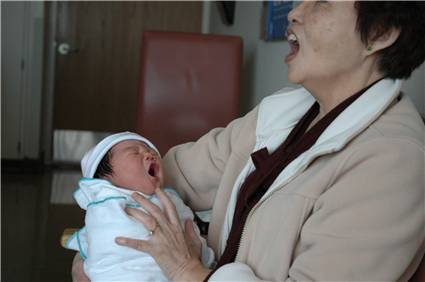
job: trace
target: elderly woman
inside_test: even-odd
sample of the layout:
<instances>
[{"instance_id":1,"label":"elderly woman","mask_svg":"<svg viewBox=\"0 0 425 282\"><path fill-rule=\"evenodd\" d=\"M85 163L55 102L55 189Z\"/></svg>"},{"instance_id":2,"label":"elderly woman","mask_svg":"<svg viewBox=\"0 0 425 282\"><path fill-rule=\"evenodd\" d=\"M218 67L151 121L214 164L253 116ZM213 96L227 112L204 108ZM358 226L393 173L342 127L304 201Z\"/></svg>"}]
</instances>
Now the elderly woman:
<instances>
[{"instance_id":1,"label":"elderly woman","mask_svg":"<svg viewBox=\"0 0 425 282\"><path fill-rule=\"evenodd\" d=\"M214 129L197 141L172 148L164 158L167 185L176 188L189 205L196 210L213 209L208 238L217 256L217 265L213 270L204 268L199 260L199 244L193 235L190 221L184 228L179 225L174 207L161 191L156 191L166 207L163 212L142 198L134 196L149 213L129 209L129 213L144 223L154 233L148 241L117 237L117 243L150 253L172 281L187 281L319 280L374 281L410 279L424 254L424 126L419 115L406 95L400 92L401 81L423 62L425 57L425 13L424 2L349 2L307 1L298 5L289 15L288 39L291 49L285 60L290 81L301 84L303 88L287 92L281 91L264 99L252 112L222 128ZM73 270L81 275L81 262L77 259Z\"/></svg>"}]
</instances>

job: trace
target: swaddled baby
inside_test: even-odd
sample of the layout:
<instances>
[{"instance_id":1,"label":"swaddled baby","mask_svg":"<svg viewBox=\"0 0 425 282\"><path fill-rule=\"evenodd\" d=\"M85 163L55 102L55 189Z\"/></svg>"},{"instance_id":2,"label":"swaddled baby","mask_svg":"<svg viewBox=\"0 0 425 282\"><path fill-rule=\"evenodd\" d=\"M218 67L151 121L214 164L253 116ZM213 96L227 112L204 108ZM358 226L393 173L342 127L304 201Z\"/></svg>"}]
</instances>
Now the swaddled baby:
<instances>
[{"instance_id":1,"label":"swaddled baby","mask_svg":"<svg viewBox=\"0 0 425 282\"><path fill-rule=\"evenodd\" d=\"M86 153L81 162L83 178L79 182L79 186L73 196L81 207L86 210L85 224L87 225L71 236L66 245L69 248L79 251L84 260L84 271L92 281L167 281L160 268L149 254L115 244L115 238L121 236L147 240L151 233L144 225L131 217L125 211L125 207L139 208L143 210L137 202L132 199L131 194L137 192L162 209L164 208L154 193L155 189L163 185L163 178L160 154L154 145L147 139L137 134L129 132L122 132L107 137ZM176 208L182 223L188 219L193 220L194 216L192 212L183 202L174 190L166 188L164 190ZM205 240L200 236L202 244L202 261L207 268L213 263L214 259L213 251L207 247Z\"/></svg>"}]
</instances>

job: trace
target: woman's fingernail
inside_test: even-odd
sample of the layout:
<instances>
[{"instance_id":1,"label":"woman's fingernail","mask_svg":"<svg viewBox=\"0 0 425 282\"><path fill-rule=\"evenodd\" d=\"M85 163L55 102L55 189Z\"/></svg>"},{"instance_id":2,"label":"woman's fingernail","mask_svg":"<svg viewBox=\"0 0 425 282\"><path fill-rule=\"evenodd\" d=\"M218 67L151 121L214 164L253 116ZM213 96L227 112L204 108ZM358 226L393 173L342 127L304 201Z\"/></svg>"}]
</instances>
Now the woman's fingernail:
<instances>
[{"instance_id":1,"label":"woman's fingernail","mask_svg":"<svg viewBox=\"0 0 425 282\"><path fill-rule=\"evenodd\" d=\"M115 239L116 243L121 244L125 244L126 243L126 239L121 237L118 237Z\"/></svg>"},{"instance_id":2,"label":"woman's fingernail","mask_svg":"<svg viewBox=\"0 0 425 282\"><path fill-rule=\"evenodd\" d=\"M135 192L136 193L132 193L131 197L136 200L139 199L139 200L144 198L139 194Z\"/></svg>"}]
</instances>

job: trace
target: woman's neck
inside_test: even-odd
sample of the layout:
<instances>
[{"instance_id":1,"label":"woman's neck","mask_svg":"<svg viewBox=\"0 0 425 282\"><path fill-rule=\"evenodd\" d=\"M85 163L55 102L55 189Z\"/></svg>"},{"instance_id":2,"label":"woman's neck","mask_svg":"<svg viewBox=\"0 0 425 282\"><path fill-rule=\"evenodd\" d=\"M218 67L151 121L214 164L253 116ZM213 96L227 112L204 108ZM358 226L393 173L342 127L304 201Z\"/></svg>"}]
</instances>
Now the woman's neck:
<instances>
[{"instance_id":1,"label":"woman's neck","mask_svg":"<svg viewBox=\"0 0 425 282\"><path fill-rule=\"evenodd\" d=\"M308 129L315 125L316 123L339 104L351 96L365 88L374 82L382 78L384 76L376 72L364 76L360 76L356 78L352 77L349 79L335 79L332 81L328 81L322 80L317 83L303 83L303 86L313 95L320 105L320 111L316 118L313 120Z\"/></svg>"},{"instance_id":2,"label":"woman's neck","mask_svg":"<svg viewBox=\"0 0 425 282\"><path fill-rule=\"evenodd\" d=\"M382 78L384 76L377 73L373 73L366 76L362 77L347 79L335 79L332 81L328 81L322 80L317 83L303 83L303 85L315 98L318 102L320 106L320 111L317 117L311 124L315 123L328 113L339 104L343 101L374 82Z\"/></svg>"}]
</instances>

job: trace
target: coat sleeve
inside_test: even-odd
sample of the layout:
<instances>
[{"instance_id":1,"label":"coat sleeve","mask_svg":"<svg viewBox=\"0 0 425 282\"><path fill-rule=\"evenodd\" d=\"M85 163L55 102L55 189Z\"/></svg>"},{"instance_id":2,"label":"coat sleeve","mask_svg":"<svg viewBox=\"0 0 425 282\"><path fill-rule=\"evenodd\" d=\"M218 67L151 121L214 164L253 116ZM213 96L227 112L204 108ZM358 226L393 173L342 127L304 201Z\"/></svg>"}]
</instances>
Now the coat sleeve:
<instances>
[{"instance_id":1,"label":"coat sleeve","mask_svg":"<svg viewBox=\"0 0 425 282\"><path fill-rule=\"evenodd\" d=\"M425 236L424 175L424 147L408 140L381 138L360 145L340 163L326 190L317 200L311 215L304 223L289 272L291 281L308 280L328 281L333 280L356 281L382 281L407 280L411 273L405 273L406 269L412 269L412 261L417 267L418 259L424 251L423 246Z\"/></svg>"},{"instance_id":2,"label":"coat sleeve","mask_svg":"<svg viewBox=\"0 0 425 282\"><path fill-rule=\"evenodd\" d=\"M255 139L255 131L258 108L256 108L243 117L235 120L224 128L214 128L195 142L191 142L176 146L169 150L163 159L165 186L175 188L184 201L194 210L207 210L212 208L215 195L228 160L231 154L237 154L248 146L253 146Z\"/></svg>"}]
</instances>

